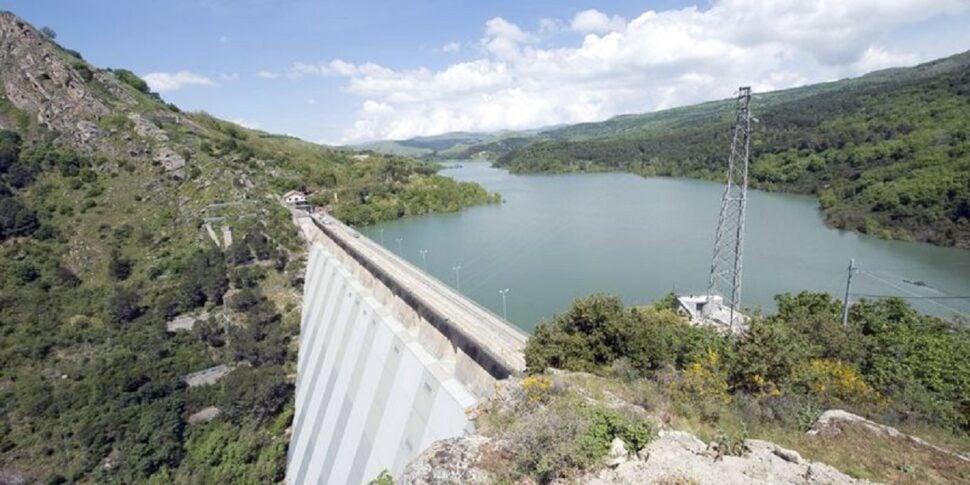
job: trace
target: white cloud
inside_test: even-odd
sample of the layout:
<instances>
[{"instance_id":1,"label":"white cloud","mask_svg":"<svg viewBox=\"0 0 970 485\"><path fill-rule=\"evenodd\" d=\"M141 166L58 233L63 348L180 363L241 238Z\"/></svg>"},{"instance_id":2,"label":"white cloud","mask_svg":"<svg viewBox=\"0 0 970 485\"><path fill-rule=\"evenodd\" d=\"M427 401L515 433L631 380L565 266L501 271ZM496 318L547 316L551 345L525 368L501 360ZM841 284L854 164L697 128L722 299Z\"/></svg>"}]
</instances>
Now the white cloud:
<instances>
[{"instance_id":1,"label":"white cloud","mask_svg":"<svg viewBox=\"0 0 970 485\"><path fill-rule=\"evenodd\" d=\"M539 26L538 33L541 35L554 34L566 29L566 23L560 19L542 18L539 21Z\"/></svg>"},{"instance_id":2,"label":"white cloud","mask_svg":"<svg viewBox=\"0 0 970 485\"><path fill-rule=\"evenodd\" d=\"M220 73L219 76L220 80L232 82L233 81L238 81L240 77L238 73Z\"/></svg>"},{"instance_id":3,"label":"white cloud","mask_svg":"<svg viewBox=\"0 0 970 485\"><path fill-rule=\"evenodd\" d=\"M538 41L536 35L523 31L519 26L497 16L485 23L485 35L481 42L486 51L499 59L512 60L519 58L523 53L522 46Z\"/></svg>"},{"instance_id":4,"label":"white cloud","mask_svg":"<svg viewBox=\"0 0 970 485\"><path fill-rule=\"evenodd\" d=\"M270 71L264 70L262 70L257 73L258 78L259 77L265 79L276 79L280 77L278 73Z\"/></svg>"},{"instance_id":5,"label":"white cloud","mask_svg":"<svg viewBox=\"0 0 970 485\"><path fill-rule=\"evenodd\" d=\"M224 35L219 38L219 43L223 44L227 44L229 43L231 39L227 36Z\"/></svg>"},{"instance_id":6,"label":"white cloud","mask_svg":"<svg viewBox=\"0 0 970 485\"><path fill-rule=\"evenodd\" d=\"M373 63L367 63L360 65L356 65L338 58L325 63L312 64L306 63L296 63L287 71L286 76L291 79L298 79L309 76L332 77L351 77L365 75L384 75L393 71Z\"/></svg>"},{"instance_id":7,"label":"white cloud","mask_svg":"<svg viewBox=\"0 0 970 485\"><path fill-rule=\"evenodd\" d=\"M459 52L461 48L461 43L454 41L446 44L442 46L439 50L444 53L455 53Z\"/></svg>"},{"instance_id":8,"label":"white cloud","mask_svg":"<svg viewBox=\"0 0 970 485\"><path fill-rule=\"evenodd\" d=\"M190 85L209 86L216 86L216 83L207 77L185 70L174 73L168 73L160 72L145 74L142 77L153 91L160 92L174 91Z\"/></svg>"},{"instance_id":9,"label":"white cloud","mask_svg":"<svg viewBox=\"0 0 970 485\"><path fill-rule=\"evenodd\" d=\"M890 48L882 43L887 32L934 16L966 12L970 6L965 0L855 0L850 2L791 0L716 0L707 8L689 7L673 10L647 11L628 21L596 11L579 12L568 26L585 34L572 45L547 46L539 42L556 24L550 21L540 22L537 32L529 32L503 18L490 19L483 28L481 57L433 70L428 68L390 69L372 63L356 64L340 59L314 64L295 64L286 74L294 79L306 76L337 76L347 78L343 91L359 97L361 103L352 126L344 132L344 141L411 137L458 130L483 131L532 128L545 125L593 121L624 113L643 112L728 96L740 85L752 85L756 91L766 91L861 74L874 69L926 60L919 54Z\"/></svg>"},{"instance_id":10,"label":"white cloud","mask_svg":"<svg viewBox=\"0 0 970 485\"><path fill-rule=\"evenodd\" d=\"M232 122L243 127L251 129L261 129L262 123L254 121L250 121L243 118L237 118L230 120Z\"/></svg>"},{"instance_id":11,"label":"white cloud","mask_svg":"<svg viewBox=\"0 0 970 485\"><path fill-rule=\"evenodd\" d=\"M624 30L626 26L626 20L619 16L611 16L594 9L589 9L577 13L569 26L574 30L581 33L593 33L600 34Z\"/></svg>"}]
</instances>

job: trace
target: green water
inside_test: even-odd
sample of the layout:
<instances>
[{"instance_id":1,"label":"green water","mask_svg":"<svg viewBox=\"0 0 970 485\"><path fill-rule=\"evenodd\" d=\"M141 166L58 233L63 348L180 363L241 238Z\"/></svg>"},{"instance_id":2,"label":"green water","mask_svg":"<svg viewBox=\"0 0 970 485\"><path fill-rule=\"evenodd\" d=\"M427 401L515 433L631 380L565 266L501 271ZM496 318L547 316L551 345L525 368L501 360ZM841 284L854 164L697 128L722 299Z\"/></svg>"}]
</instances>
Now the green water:
<instances>
[{"instance_id":1,"label":"green water","mask_svg":"<svg viewBox=\"0 0 970 485\"><path fill-rule=\"evenodd\" d=\"M362 232L421 267L425 264L420 251L425 248L428 272L454 287L456 280L454 266L460 265L461 291L498 314L503 314L501 290L507 288L508 319L531 333L537 322L567 308L574 298L598 292L620 295L628 305L647 303L673 290L682 293L705 291L710 262L714 229L723 185L687 179L645 178L625 173L515 176L484 163L466 162L462 168L444 170L441 174L478 183L504 197L504 204L470 208L459 213L412 218L363 228ZM970 251L936 247L926 244L889 241L825 227L814 197L752 191L749 195L742 301L746 307L774 310L774 294L804 290L829 292L842 298L848 261L853 257L866 273L857 273L852 290L858 294L914 296L970 296ZM970 314L970 299L911 300L920 310L940 315Z\"/></svg>"}]
</instances>

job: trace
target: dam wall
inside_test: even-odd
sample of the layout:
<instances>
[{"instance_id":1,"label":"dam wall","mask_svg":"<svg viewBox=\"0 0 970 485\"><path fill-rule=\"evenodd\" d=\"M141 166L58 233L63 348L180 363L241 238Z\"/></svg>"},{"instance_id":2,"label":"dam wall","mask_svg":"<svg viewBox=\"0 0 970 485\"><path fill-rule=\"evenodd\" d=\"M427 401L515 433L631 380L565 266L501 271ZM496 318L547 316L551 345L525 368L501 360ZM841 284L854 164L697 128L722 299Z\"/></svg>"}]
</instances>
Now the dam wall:
<instances>
[{"instance_id":1,"label":"dam wall","mask_svg":"<svg viewBox=\"0 0 970 485\"><path fill-rule=\"evenodd\" d=\"M305 216L296 220L310 244L304 287L304 298L298 356L295 413L287 460L287 483L365 483L386 469L397 478L406 465L433 442L473 431L467 412L493 391L496 380L523 371L525 334L337 221L324 223Z\"/></svg>"}]
</instances>

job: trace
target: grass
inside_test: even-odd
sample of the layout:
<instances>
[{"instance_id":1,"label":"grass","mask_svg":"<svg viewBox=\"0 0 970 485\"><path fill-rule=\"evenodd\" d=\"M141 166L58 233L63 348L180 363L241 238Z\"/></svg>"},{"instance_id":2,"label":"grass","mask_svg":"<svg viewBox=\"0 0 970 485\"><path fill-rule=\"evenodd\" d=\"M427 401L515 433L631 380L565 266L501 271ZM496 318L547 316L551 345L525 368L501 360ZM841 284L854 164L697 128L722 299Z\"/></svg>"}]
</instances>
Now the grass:
<instances>
[{"instance_id":1,"label":"grass","mask_svg":"<svg viewBox=\"0 0 970 485\"><path fill-rule=\"evenodd\" d=\"M915 443L903 437L891 437L874 433L860 424L839 424L840 434L810 436L803 433L793 433L780 430L764 430L764 438L800 452L805 459L826 463L853 477L887 483L909 484L944 483L967 483L970 479L970 463L953 456Z\"/></svg>"}]
</instances>

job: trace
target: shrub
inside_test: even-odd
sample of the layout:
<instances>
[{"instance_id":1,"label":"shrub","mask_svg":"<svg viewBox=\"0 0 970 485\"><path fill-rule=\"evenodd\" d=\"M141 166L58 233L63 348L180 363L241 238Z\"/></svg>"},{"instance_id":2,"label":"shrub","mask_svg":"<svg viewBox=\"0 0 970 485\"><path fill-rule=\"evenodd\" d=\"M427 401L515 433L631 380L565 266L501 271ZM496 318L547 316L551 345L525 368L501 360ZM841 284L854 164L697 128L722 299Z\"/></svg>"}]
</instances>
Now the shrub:
<instances>
[{"instance_id":1,"label":"shrub","mask_svg":"<svg viewBox=\"0 0 970 485\"><path fill-rule=\"evenodd\" d=\"M865 382L860 374L852 367L839 361L820 359L813 359L798 366L795 370L793 380L796 385L802 386L804 391L819 397L823 402L856 404L857 405L880 402L882 398Z\"/></svg>"},{"instance_id":2,"label":"shrub","mask_svg":"<svg viewBox=\"0 0 970 485\"><path fill-rule=\"evenodd\" d=\"M728 391L727 373L722 365L720 356L714 349L709 349L705 357L688 365L684 370L675 385L675 393L682 401L697 400L727 404L731 402L731 396Z\"/></svg>"},{"instance_id":3,"label":"shrub","mask_svg":"<svg viewBox=\"0 0 970 485\"><path fill-rule=\"evenodd\" d=\"M150 94L151 90L146 82L129 70L123 69L114 69L113 72L118 79L124 83L134 88L138 91L145 94Z\"/></svg>"},{"instance_id":4,"label":"shrub","mask_svg":"<svg viewBox=\"0 0 970 485\"><path fill-rule=\"evenodd\" d=\"M108 268L109 275L116 280L120 281L124 281L130 276L132 268L132 264L130 260L121 256L119 249L113 249L110 256Z\"/></svg>"},{"instance_id":5,"label":"shrub","mask_svg":"<svg viewBox=\"0 0 970 485\"><path fill-rule=\"evenodd\" d=\"M546 401L549 397L548 393L552 385L551 380L546 377L539 375L535 376L529 376L522 380L522 387L526 393L527 399L530 402Z\"/></svg>"},{"instance_id":6,"label":"shrub","mask_svg":"<svg viewBox=\"0 0 970 485\"><path fill-rule=\"evenodd\" d=\"M110 320L116 323L125 323L130 322L142 315L144 309L140 304L138 295L133 291L121 288L117 288L109 299L108 304L108 316Z\"/></svg>"},{"instance_id":7,"label":"shrub","mask_svg":"<svg viewBox=\"0 0 970 485\"><path fill-rule=\"evenodd\" d=\"M526 477L533 477L540 483L549 483L557 479L564 478L577 471L585 470L598 465L607 454L614 437L623 440L628 450L634 452L644 447L654 437L654 430L649 423L629 414L592 404L577 396L567 393L541 405L530 408L517 422L509 440L512 465L498 472L511 482Z\"/></svg>"},{"instance_id":8,"label":"shrub","mask_svg":"<svg viewBox=\"0 0 970 485\"><path fill-rule=\"evenodd\" d=\"M20 203L17 199L6 197L0 199L0 240L8 238L29 235L38 229L39 225L35 214L32 210Z\"/></svg>"}]
</instances>

